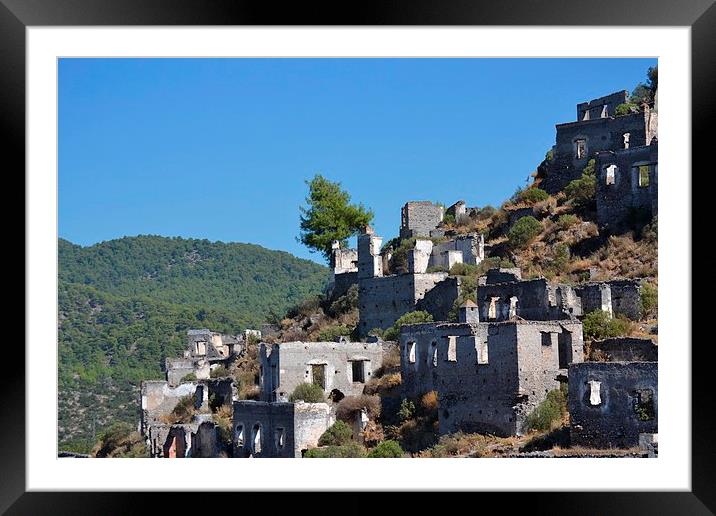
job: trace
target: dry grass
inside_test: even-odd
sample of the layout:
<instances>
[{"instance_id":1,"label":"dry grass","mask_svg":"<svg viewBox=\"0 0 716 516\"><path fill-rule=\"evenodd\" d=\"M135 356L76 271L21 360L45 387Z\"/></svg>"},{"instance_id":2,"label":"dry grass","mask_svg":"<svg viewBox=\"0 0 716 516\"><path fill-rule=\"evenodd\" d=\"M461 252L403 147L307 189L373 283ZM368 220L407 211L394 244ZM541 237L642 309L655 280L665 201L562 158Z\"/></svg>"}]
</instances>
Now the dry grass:
<instances>
[{"instance_id":1,"label":"dry grass","mask_svg":"<svg viewBox=\"0 0 716 516\"><path fill-rule=\"evenodd\" d=\"M356 413L364 409L367 411L369 419L374 420L380 416L381 408L381 401L378 396L364 395L359 396L348 396L342 399L338 404L336 408L336 418L343 421L350 422L354 420Z\"/></svg>"},{"instance_id":2,"label":"dry grass","mask_svg":"<svg viewBox=\"0 0 716 516\"><path fill-rule=\"evenodd\" d=\"M386 374L380 377L374 378L367 382L364 388L364 393L368 395L377 394L383 396L389 396L396 393L390 391L394 391L402 384L401 374L399 373L394 373Z\"/></svg>"}]
</instances>

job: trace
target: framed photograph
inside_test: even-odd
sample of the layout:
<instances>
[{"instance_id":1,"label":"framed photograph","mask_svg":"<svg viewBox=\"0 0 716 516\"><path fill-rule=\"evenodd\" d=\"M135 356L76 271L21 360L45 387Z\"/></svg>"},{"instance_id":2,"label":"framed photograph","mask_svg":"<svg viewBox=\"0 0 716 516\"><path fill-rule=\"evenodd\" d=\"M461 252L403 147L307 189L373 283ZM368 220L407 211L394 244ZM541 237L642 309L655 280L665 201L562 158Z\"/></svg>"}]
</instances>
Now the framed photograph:
<instances>
[{"instance_id":1,"label":"framed photograph","mask_svg":"<svg viewBox=\"0 0 716 516\"><path fill-rule=\"evenodd\" d=\"M26 334L23 366L7 374L0 508L9 514L127 512L137 505L124 491L404 491L528 492L553 512L709 514L716 510L705 346L692 346L692 317L705 308L691 302L692 168L706 159L706 127L713 119L715 8L710 0L682 4L517 2L482 6L471 2L364 4L351 19L331 7L312 13L293 7L281 12L243 2L175 2L169 7L144 2L0 0L3 117L9 128L6 151L26 181Z\"/></svg>"}]
</instances>

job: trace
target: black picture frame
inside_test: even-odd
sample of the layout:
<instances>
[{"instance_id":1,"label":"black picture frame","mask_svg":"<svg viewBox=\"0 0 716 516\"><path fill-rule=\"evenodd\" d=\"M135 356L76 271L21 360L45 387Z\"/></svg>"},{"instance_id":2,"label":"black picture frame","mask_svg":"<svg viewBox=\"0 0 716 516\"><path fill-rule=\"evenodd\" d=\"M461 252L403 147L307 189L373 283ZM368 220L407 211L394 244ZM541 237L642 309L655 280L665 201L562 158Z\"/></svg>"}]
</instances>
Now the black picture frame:
<instances>
[{"instance_id":1,"label":"black picture frame","mask_svg":"<svg viewBox=\"0 0 716 516\"><path fill-rule=\"evenodd\" d=\"M507 0L479 3L469 0L428 1L424 0L363 1L347 3L288 3L279 6L267 1L255 2L240 0L0 0L0 102L4 132L4 159L9 171L25 171L25 29L29 26L186 25L448 25L687 26L691 27L692 111L692 170L712 171L712 160L706 157L713 145L707 140L710 126L716 118L716 7L713 0L603 0L599 2L546 0ZM716 511L715 428L709 408L714 406L710 384L709 342L700 342L692 347L692 490L688 492L625 492L507 493L513 506L523 505L531 507L530 513L643 514L712 514ZM4 368L0 452L0 510L12 514L125 514L136 511L145 501L139 502L134 493L89 493L25 492L25 359L23 353L16 353L15 369ZM172 492L173 501L165 509L187 511L195 504L207 510L205 498ZM692 321L706 320L706 308L692 303ZM693 271L713 263L711 258L694 255ZM481 507L487 508L498 494L481 493ZM347 495L340 504L349 508L358 504L349 499L359 495ZM692 343L684 342L684 350Z\"/></svg>"}]
</instances>

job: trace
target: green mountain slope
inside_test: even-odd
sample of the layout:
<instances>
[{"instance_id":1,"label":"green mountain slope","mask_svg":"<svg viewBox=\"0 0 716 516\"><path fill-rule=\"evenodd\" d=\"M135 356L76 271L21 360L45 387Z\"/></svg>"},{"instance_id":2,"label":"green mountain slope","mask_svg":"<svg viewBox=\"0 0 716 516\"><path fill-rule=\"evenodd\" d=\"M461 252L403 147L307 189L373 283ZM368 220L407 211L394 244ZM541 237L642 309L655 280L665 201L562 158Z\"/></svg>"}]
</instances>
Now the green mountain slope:
<instances>
[{"instance_id":1,"label":"green mountain slope","mask_svg":"<svg viewBox=\"0 0 716 516\"><path fill-rule=\"evenodd\" d=\"M186 329L204 327L233 334L265 322L270 313L284 314L288 307L322 290L328 278L328 269L309 261L298 259L287 253L267 250L255 245L213 243L203 240L143 236L121 239L84 248L63 240L59 240L59 351L59 390L58 411L60 448L84 451L93 443L93 436L117 420L136 424L139 416L138 389L141 379L162 379L161 367L166 356L179 356L184 348Z\"/></svg>"},{"instance_id":2,"label":"green mountain slope","mask_svg":"<svg viewBox=\"0 0 716 516\"><path fill-rule=\"evenodd\" d=\"M146 295L155 300L226 310L240 320L244 326L256 326L265 321L267 313L283 314L288 307L321 290L328 280L328 269L308 260L299 259L286 252L268 250L257 245L214 242L204 240L147 236L137 236L114 240L87 247L81 247L61 239L59 243L59 276L61 282L89 285L103 292L124 296Z\"/></svg>"}]
</instances>

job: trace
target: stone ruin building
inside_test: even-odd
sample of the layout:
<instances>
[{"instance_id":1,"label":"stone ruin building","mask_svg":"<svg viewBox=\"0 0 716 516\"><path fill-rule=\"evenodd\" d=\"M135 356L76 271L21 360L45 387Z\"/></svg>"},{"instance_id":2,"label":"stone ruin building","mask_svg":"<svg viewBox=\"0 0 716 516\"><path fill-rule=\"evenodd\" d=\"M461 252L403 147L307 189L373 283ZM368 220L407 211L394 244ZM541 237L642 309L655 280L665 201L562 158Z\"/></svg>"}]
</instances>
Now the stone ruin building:
<instances>
[{"instance_id":1,"label":"stone ruin building","mask_svg":"<svg viewBox=\"0 0 716 516\"><path fill-rule=\"evenodd\" d=\"M635 220L649 220L658 215L658 145L655 138L650 145L630 147L617 150L608 150L597 152L596 159L597 182L596 187L597 220L600 227L609 232L619 232L626 227L633 226Z\"/></svg>"},{"instance_id":2,"label":"stone ruin building","mask_svg":"<svg viewBox=\"0 0 716 516\"><path fill-rule=\"evenodd\" d=\"M544 399L549 391L559 388L560 382L566 381L568 365L583 360L582 324L576 319L529 321L516 318L481 322L479 307L469 300L460 307L459 323L437 322L402 326L400 335L401 373L404 397L414 398L433 390L438 392L439 431L442 435L458 431L491 433L504 436L522 435L525 418Z\"/></svg>"},{"instance_id":3,"label":"stone ruin building","mask_svg":"<svg viewBox=\"0 0 716 516\"><path fill-rule=\"evenodd\" d=\"M651 110L648 105L642 105L642 111L616 117L616 107L629 101L628 91L621 91L587 102L577 104L577 120L556 125L556 143L552 150L554 156L540 171L541 178L539 186L550 194L555 194L562 190L571 181L579 178L588 161L602 152L621 154L627 162L632 156L639 155L636 161L642 161L643 156L633 152L635 148L650 146L655 141L658 130L658 115L656 106ZM632 173L630 167L620 168L627 177ZM647 159L656 172L654 148L654 161L652 165L651 157ZM645 152L651 156L649 151Z\"/></svg>"},{"instance_id":4,"label":"stone ruin building","mask_svg":"<svg viewBox=\"0 0 716 516\"><path fill-rule=\"evenodd\" d=\"M259 351L261 399L265 401L286 401L297 386L303 383L311 383L321 386L327 396L338 402L343 397L363 394L364 385L371 377L374 371L382 365L382 344L378 342L350 342L343 338L339 342L288 342L273 344L262 343Z\"/></svg>"},{"instance_id":5,"label":"stone ruin building","mask_svg":"<svg viewBox=\"0 0 716 516\"><path fill-rule=\"evenodd\" d=\"M569 369L569 382L568 405L570 416L570 435L572 444L589 447L610 448L614 447L625 448L646 446L653 448L656 442L658 415L658 361L633 361L631 362L587 362L571 365Z\"/></svg>"},{"instance_id":6,"label":"stone ruin building","mask_svg":"<svg viewBox=\"0 0 716 516\"><path fill-rule=\"evenodd\" d=\"M368 226L358 237L358 250L341 248L338 242L334 243L331 262L333 273L331 290L333 298L343 294L353 285L358 284L360 317L358 332L360 336L366 336L373 329L386 329L394 324L402 315L415 310L425 310L438 319L446 319L460 293L458 277L450 277L447 272L455 263L478 264L484 259L484 236L477 233L446 238L438 226L443 219L443 207L426 201L413 201L405 204L401 210L402 220L400 231L401 238L416 238L415 245L408 253L407 273L387 273L392 254L392 249L382 249L383 239Z\"/></svg>"},{"instance_id":7,"label":"stone ruin building","mask_svg":"<svg viewBox=\"0 0 716 516\"><path fill-rule=\"evenodd\" d=\"M528 320L558 320L582 316L596 310L603 310L614 316L622 315L634 320L641 316L641 294L642 282L638 279L621 279L602 282L590 282L575 286L553 283L542 277L526 280L522 280L518 269L491 269L486 275L478 279L477 298L478 309L481 321L497 321L508 320L516 317Z\"/></svg>"},{"instance_id":8,"label":"stone ruin building","mask_svg":"<svg viewBox=\"0 0 716 516\"><path fill-rule=\"evenodd\" d=\"M350 342L343 337L336 342L288 342L273 344L261 343L259 352L261 401L245 400L233 402L233 429L234 457L301 457L306 450L317 446L319 438L336 420L334 409L329 403L306 403L301 400L289 403L288 398L299 385L306 383L318 385L323 389L327 401L338 402L344 397L361 395L365 384L376 369L382 365L383 348L381 343Z\"/></svg>"},{"instance_id":9,"label":"stone ruin building","mask_svg":"<svg viewBox=\"0 0 716 516\"><path fill-rule=\"evenodd\" d=\"M230 359L239 354L244 348L244 338L212 332L208 329L192 329L187 331L188 346L181 358L173 358L167 357L165 361L165 368L168 382L172 385L178 385L185 376L192 374L198 379L208 379L212 369L226 364Z\"/></svg>"},{"instance_id":10,"label":"stone ruin building","mask_svg":"<svg viewBox=\"0 0 716 516\"><path fill-rule=\"evenodd\" d=\"M176 386L172 386L166 381L143 381L140 388L141 398L141 410L140 431L145 438L152 457L180 458L185 457L218 457L221 451L217 425L212 421L211 403L217 406L231 404L236 395L234 384L232 378L219 378L184 382ZM196 412L191 421L184 423L174 423L169 417L176 406L187 396L191 397Z\"/></svg>"},{"instance_id":11,"label":"stone ruin building","mask_svg":"<svg viewBox=\"0 0 716 516\"><path fill-rule=\"evenodd\" d=\"M236 401L233 405L233 435L234 457L243 458L249 457L300 458L306 450L317 446L319 438L335 421L335 415L327 403Z\"/></svg>"},{"instance_id":12,"label":"stone ruin building","mask_svg":"<svg viewBox=\"0 0 716 516\"><path fill-rule=\"evenodd\" d=\"M151 457L218 457L223 450L218 435L218 429L212 418L212 409L224 405L230 406L236 396L236 388L231 378L211 378L211 371L222 365L226 366L237 357L243 354L247 338L261 336L254 330L248 330L241 336L225 335L205 329L192 329L187 331L187 347L181 358L165 358L166 381L142 381L140 388L141 405L140 432L145 437ZM172 412L185 397L192 397L195 414L190 422L178 423L171 421Z\"/></svg>"}]
</instances>

